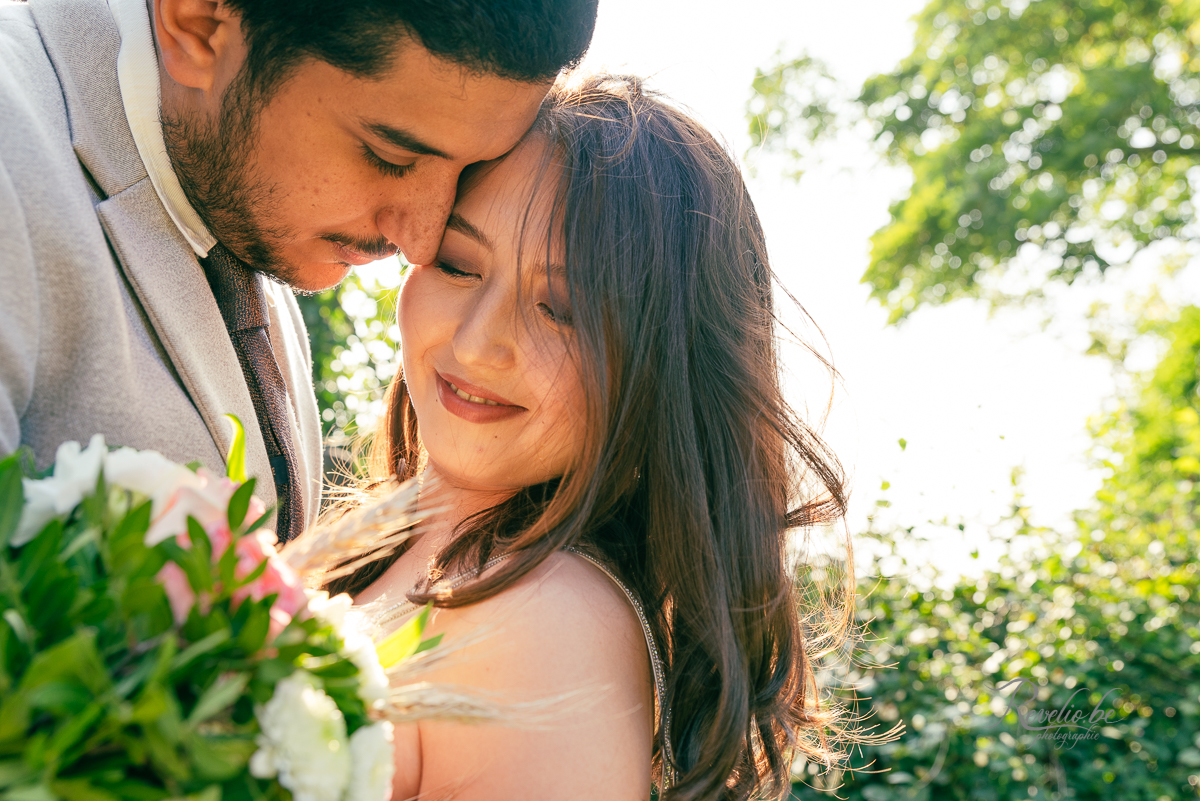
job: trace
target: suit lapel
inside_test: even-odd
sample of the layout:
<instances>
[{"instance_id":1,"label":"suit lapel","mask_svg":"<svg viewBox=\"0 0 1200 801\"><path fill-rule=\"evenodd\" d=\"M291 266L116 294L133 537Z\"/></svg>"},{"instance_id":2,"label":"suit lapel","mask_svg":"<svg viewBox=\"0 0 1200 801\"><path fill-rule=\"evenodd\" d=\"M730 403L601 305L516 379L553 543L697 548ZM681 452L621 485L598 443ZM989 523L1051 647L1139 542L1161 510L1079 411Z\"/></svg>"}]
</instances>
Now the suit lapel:
<instances>
[{"instance_id":1,"label":"suit lapel","mask_svg":"<svg viewBox=\"0 0 1200 801\"><path fill-rule=\"evenodd\" d=\"M121 98L117 74L117 60L121 38L106 0L34 0L29 5L47 51L57 73L67 107L73 147L80 161L106 196L114 195L147 176L129 128Z\"/></svg>"},{"instance_id":2,"label":"suit lapel","mask_svg":"<svg viewBox=\"0 0 1200 801\"><path fill-rule=\"evenodd\" d=\"M246 466L248 475L259 477L256 492L268 505L275 502L272 474L258 420L238 358L204 273L189 245L169 219L148 177L98 204L97 213L126 275L181 380L223 454L229 452L232 430L222 414L235 414L246 429Z\"/></svg>"},{"instance_id":3,"label":"suit lapel","mask_svg":"<svg viewBox=\"0 0 1200 801\"><path fill-rule=\"evenodd\" d=\"M162 205L138 153L125 114L116 70L121 38L106 0L31 0L30 7L62 87L67 108L73 146L80 162L106 197L95 207L121 268L152 325L176 372L221 452L229 454L231 428L221 415L236 414L246 429L246 473L260 478L255 492L269 505L275 502L274 485L263 438L239 362L205 276L193 252Z\"/></svg>"}]
</instances>

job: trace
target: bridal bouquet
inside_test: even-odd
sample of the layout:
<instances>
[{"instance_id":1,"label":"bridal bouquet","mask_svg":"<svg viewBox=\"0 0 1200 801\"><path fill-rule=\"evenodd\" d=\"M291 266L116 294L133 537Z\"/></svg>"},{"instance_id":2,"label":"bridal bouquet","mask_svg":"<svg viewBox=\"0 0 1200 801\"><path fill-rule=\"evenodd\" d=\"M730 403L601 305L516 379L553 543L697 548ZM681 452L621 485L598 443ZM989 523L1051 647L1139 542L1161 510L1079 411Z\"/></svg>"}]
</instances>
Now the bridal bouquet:
<instances>
[{"instance_id":1,"label":"bridal bouquet","mask_svg":"<svg viewBox=\"0 0 1200 801\"><path fill-rule=\"evenodd\" d=\"M304 590L303 573L331 555L309 541L291 560L275 549L275 535L263 527L267 513L244 474L244 447L240 424L233 420L236 435L225 477L178 465L153 452L107 448L99 435L87 447L65 442L49 474L24 475L19 453L0 463L0 798L16 801L114 801L118 799L295 799L299 801L383 801L390 796L393 765L391 722L420 707L420 698L407 694L407 709L398 709L387 671L435 643L420 640L425 614L378 643L347 597Z\"/></svg>"}]
</instances>

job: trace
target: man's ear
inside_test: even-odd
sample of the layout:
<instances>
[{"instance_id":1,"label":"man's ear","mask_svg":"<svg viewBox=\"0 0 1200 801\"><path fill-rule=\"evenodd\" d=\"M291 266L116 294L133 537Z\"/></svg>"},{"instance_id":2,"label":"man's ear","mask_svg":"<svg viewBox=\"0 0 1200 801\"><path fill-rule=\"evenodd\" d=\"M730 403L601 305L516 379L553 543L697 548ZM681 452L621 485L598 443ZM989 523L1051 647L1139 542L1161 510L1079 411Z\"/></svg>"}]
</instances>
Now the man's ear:
<instances>
[{"instance_id":1,"label":"man's ear","mask_svg":"<svg viewBox=\"0 0 1200 801\"><path fill-rule=\"evenodd\" d=\"M228 72L227 62L238 50L241 42L240 19L229 10L227 3L214 0L153 0L154 11L153 20L154 33L165 69L172 79L183 86L210 93L220 81L222 73Z\"/></svg>"}]
</instances>

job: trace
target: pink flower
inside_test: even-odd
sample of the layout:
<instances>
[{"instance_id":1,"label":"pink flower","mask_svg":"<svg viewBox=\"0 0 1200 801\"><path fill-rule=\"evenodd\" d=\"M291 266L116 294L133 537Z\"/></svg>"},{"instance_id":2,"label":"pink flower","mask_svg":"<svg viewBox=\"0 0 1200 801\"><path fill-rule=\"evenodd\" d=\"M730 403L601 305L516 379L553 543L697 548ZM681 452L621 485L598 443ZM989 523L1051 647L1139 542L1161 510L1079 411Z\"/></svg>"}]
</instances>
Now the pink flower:
<instances>
[{"instance_id":1,"label":"pink flower","mask_svg":"<svg viewBox=\"0 0 1200 801\"><path fill-rule=\"evenodd\" d=\"M181 625L185 622L196 600L195 594L191 587L185 572L175 562L167 562L158 573L157 577L165 590L176 624Z\"/></svg>"},{"instance_id":2,"label":"pink flower","mask_svg":"<svg viewBox=\"0 0 1200 801\"><path fill-rule=\"evenodd\" d=\"M166 497L161 509L155 508L155 517L145 537L145 545L152 546L172 536L186 534L188 517L195 518L210 536L221 526L227 526L227 512L230 500L239 485L226 477L215 476L201 467L192 478L178 484ZM252 496L246 519L252 521L264 513L265 507L260 499ZM223 553L224 548L218 550L214 545L214 554Z\"/></svg>"},{"instance_id":3,"label":"pink flower","mask_svg":"<svg viewBox=\"0 0 1200 801\"><path fill-rule=\"evenodd\" d=\"M250 583L236 590L232 597L234 609L248 598L254 601L260 601L271 595L277 596L270 611L269 639L274 639L307 604L307 595L300 577L275 550L276 534L266 530L259 530L240 538L234 546L237 559L234 574L236 579L241 580L249 576L265 561L266 565L262 573ZM168 562L159 572L158 579L164 586L176 623L182 625L197 600L183 570L173 562ZM213 545L212 562L216 564L230 545L231 534L226 524L207 532ZM181 547L190 547L190 541L186 534L179 534L176 539ZM207 609L208 599L203 597L199 599L203 610Z\"/></svg>"},{"instance_id":4,"label":"pink flower","mask_svg":"<svg viewBox=\"0 0 1200 801\"><path fill-rule=\"evenodd\" d=\"M252 582L236 591L233 597L235 605L248 597L258 602L272 594L277 595L270 612L271 619L269 638L274 639L300 610L305 609L307 598L302 581L293 569L279 555L275 548L277 540L275 533L261 530L241 538L235 546L238 557L238 563L234 573L240 580L253 573L262 562L266 561L266 566L262 574Z\"/></svg>"},{"instance_id":5,"label":"pink flower","mask_svg":"<svg viewBox=\"0 0 1200 801\"><path fill-rule=\"evenodd\" d=\"M232 545L238 558L233 575L240 581L249 576L266 560L267 564L261 575L249 584L236 590L232 600L235 607L248 597L258 602L270 595L277 595L271 609L269 635L273 640L306 604L307 598L300 577L278 554L275 548L276 534L267 530L259 530L240 538L235 545L228 523L228 505L239 485L225 477L218 477L201 468L194 476L177 484L166 496L162 510L158 511L145 538L146 544L151 546L173 535L181 548L192 548L192 542L187 530L187 519L192 517L202 526L210 541L212 561L215 566ZM184 623L197 600L184 571L174 563L167 563L157 575L166 592L176 624ZM256 497L251 497L246 520L255 520L265 512L265 505ZM207 611L208 598L201 597L202 610Z\"/></svg>"}]
</instances>

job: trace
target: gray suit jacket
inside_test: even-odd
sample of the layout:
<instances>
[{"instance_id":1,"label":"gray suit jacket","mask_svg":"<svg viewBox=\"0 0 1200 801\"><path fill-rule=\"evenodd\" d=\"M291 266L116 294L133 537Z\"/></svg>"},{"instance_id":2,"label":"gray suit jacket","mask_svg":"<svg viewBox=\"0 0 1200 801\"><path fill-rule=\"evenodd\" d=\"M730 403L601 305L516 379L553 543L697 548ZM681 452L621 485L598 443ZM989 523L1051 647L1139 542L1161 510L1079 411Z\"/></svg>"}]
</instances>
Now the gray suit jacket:
<instances>
[{"instance_id":1,"label":"gray suit jacket","mask_svg":"<svg viewBox=\"0 0 1200 801\"><path fill-rule=\"evenodd\" d=\"M247 473L258 478L256 493L270 506L276 498L263 438L234 348L197 258L164 209L141 162L124 113L117 78L118 30L105 0L0 0L0 456L28 444L41 467L52 461L58 444L103 433L108 444L156 450L183 464L195 460L222 473L232 434L223 413L237 414L247 430ZM301 313L289 290L264 281L271 321L270 337L291 398L293 432L307 521L311 523L319 503L322 472L320 423L311 380L311 355Z\"/></svg>"}]
</instances>

